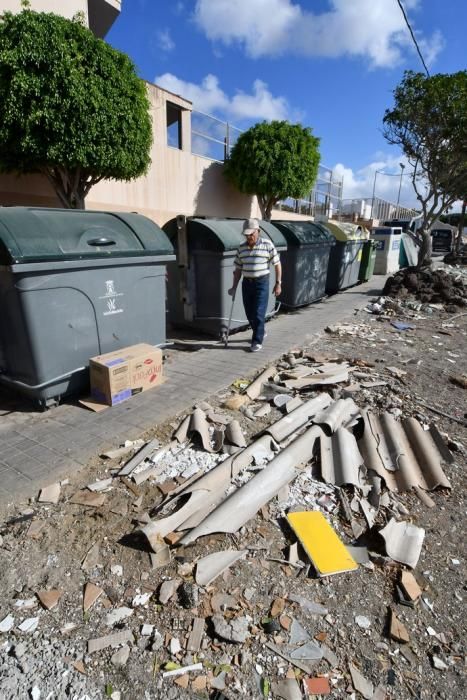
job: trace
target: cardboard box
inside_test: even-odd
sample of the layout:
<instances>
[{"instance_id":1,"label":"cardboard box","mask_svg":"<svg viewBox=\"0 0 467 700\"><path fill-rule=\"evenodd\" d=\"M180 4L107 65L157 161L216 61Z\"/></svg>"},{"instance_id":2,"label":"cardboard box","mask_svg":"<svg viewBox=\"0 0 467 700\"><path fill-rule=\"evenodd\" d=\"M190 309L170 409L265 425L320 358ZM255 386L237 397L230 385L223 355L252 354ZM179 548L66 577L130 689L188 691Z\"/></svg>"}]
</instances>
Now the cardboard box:
<instances>
[{"instance_id":1,"label":"cardboard box","mask_svg":"<svg viewBox=\"0 0 467 700\"><path fill-rule=\"evenodd\" d=\"M118 404L136 394L158 385L163 382L162 351L148 344L143 343L91 358L89 363L90 371L91 397L98 401L112 406Z\"/></svg>"}]
</instances>

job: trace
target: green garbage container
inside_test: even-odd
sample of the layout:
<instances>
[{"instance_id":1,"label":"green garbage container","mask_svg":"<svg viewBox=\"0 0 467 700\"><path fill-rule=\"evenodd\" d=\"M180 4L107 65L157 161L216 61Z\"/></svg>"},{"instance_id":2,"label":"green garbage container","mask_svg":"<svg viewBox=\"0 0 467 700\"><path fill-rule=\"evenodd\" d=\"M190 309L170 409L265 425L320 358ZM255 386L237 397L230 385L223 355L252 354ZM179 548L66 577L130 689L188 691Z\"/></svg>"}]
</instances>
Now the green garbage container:
<instances>
[{"instance_id":1,"label":"green garbage container","mask_svg":"<svg viewBox=\"0 0 467 700\"><path fill-rule=\"evenodd\" d=\"M231 310L232 300L228 292L232 285L234 262L238 246L245 241L242 231L244 219L237 219L206 217L191 217L179 216L167 222L163 227L176 250L176 261L168 265L168 322L175 327L193 328L214 337L223 337L227 329ZM248 323L243 306L241 290L238 289L232 312L231 331L247 327ZM261 235L271 239L279 253L286 249L287 244L281 232L269 222L260 221ZM272 293L272 284L266 315L267 319L275 313L275 298Z\"/></svg>"},{"instance_id":2,"label":"green garbage container","mask_svg":"<svg viewBox=\"0 0 467 700\"><path fill-rule=\"evenodd\" d=\"M361 261L359 273L359 280L363 282L370 280L373 275L375 265L377 242L373 240L367 240L363 245Z\"/></svg>"},{"instance_id":3,"label":"green garbage container","mask_svg":"<svg viewBox=\"0 0 467 700\"><path fill-rule=\"evenodd\" d=\"M332 294L357 284L359 280L359 274L363 248L365 242L369 236L369 232L361 226L347 222L327 221L326 226L336 239L336 244L331 250L328 270L326 282L326 292Z\"/></svg>"},{"instance_id":4,"label":"green garbage container","mask_svg":"<svg viewBox=\"0 0 467 700\"><path fill-rule=\"evenodd\" d=\"M271 223L280 230L287 242L287 249L281 253L282 273L282 293L279 300L285 308L295 308L310 304L324 297L329 259L331 249L335 244L335 239L325 226L309 221L275 220Z\"/></svg>"},{"instance_id":5,"label":"green garbage container","mask_svg":"<svg viewBox=\"0 0 467 700\"><path fill-rule=\"evenodd\" d=\"M143 342L158 345L165 343L165 263L174 259L173 248L164 232L151 219L135 214L40 208L11 207L0 210L0 381L45 406L55 403L60 397L85 389L88 382L88 361L91 357Z\"/></svg>"}]
</instances>

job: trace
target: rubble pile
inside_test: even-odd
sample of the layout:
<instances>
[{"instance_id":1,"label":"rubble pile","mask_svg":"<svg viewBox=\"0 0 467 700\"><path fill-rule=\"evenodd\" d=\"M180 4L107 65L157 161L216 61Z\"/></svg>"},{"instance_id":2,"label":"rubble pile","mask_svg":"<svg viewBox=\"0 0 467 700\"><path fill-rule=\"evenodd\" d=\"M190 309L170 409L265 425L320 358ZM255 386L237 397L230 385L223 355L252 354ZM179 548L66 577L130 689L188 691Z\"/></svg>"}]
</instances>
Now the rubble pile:
<instances>
[{"instance_id":1,"label":"rubble pile","mask_svg":"<svg viewBox=\"0 0 467 700\"><path fill-rule=\"evenodd\" d=\"M425 268L404 268L388 279L383 290L383 296L387 296L401 300L412 299L417 299L423 304L442 304L453 307L463 307L467 305L467 283L463 275L453 268L453 272L447 272L441 269Z\"/></svg>"},{"instance_id":2,"label":"rubble pile","mask_svg":"<svg viewBox=\"0 0 467 700\"><path fill-rule=\"evenodd\" d=\"M337 698L432 698L433 674L445 674L462 686L465 652L453 621L464 596L461 586L449 590L449 620L440 617L441 595L427 561L427 543L439 538L448 569L458 575L462 562L449 548L450 532L434 536L429 527L436 511L447 509L462 466L463 446L439 431L410 389L410 378L421 359L397 360L397 347L411 349L417 328L399 318L402 307L382 300L359 322L330 327L326 337L338 347L338 352L295 349L252 380L241 378L216 398L199 404L171 425L170 438L135 441L104 454L89 483L66 481L43 488L36 499L0 526L0 544L5 560L0 601L0 696L6 698L135 698L302 698L328 694ZM379 349L386 333L394 354L393 364L346 353L347 342ZM39 555L40 567L29 565Z\"/></svg>"}]
</instances>

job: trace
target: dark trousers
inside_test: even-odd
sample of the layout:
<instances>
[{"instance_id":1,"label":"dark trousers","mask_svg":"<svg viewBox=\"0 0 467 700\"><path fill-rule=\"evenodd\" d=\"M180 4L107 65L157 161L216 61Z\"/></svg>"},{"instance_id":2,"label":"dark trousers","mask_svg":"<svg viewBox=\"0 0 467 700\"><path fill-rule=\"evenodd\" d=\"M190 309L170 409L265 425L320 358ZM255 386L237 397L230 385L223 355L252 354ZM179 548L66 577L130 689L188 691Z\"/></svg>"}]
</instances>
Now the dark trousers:
<instances>
[{"instance_id":1,"label":"dark trousers","mask_svg":"<svg viewBox=\"0 0 467 700\"><path fill-rule=\"evenodd\" d=\"M243 278L242 285L242 295L245 312L253 332L252 339L252 344L262 344L264 336L265 317L268 303L269 291L269 274L253 279Z\"/></svg>"}]
</instances>

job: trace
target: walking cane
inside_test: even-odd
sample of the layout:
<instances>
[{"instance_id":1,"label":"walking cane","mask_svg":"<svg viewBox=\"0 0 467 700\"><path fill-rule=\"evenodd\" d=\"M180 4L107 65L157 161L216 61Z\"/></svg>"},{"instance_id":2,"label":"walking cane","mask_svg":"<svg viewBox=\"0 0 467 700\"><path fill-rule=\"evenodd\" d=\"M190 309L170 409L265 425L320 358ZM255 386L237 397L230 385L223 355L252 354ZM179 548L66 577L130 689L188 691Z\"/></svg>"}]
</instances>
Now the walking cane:
<instances>
[{"instance_id":1,"label":"walking cane","mask_svg":"<svg viewBox=\"0 0 467 700\"><path fill-rule=\"evenodd\" d=\"M229 337L232 319L234 305L236 293L236 288L235 288L232 296L232 300L229 317L228 326L225 334L224 343L225 348L227 348L228 347Z\"/></svg>"}]
</instances>

